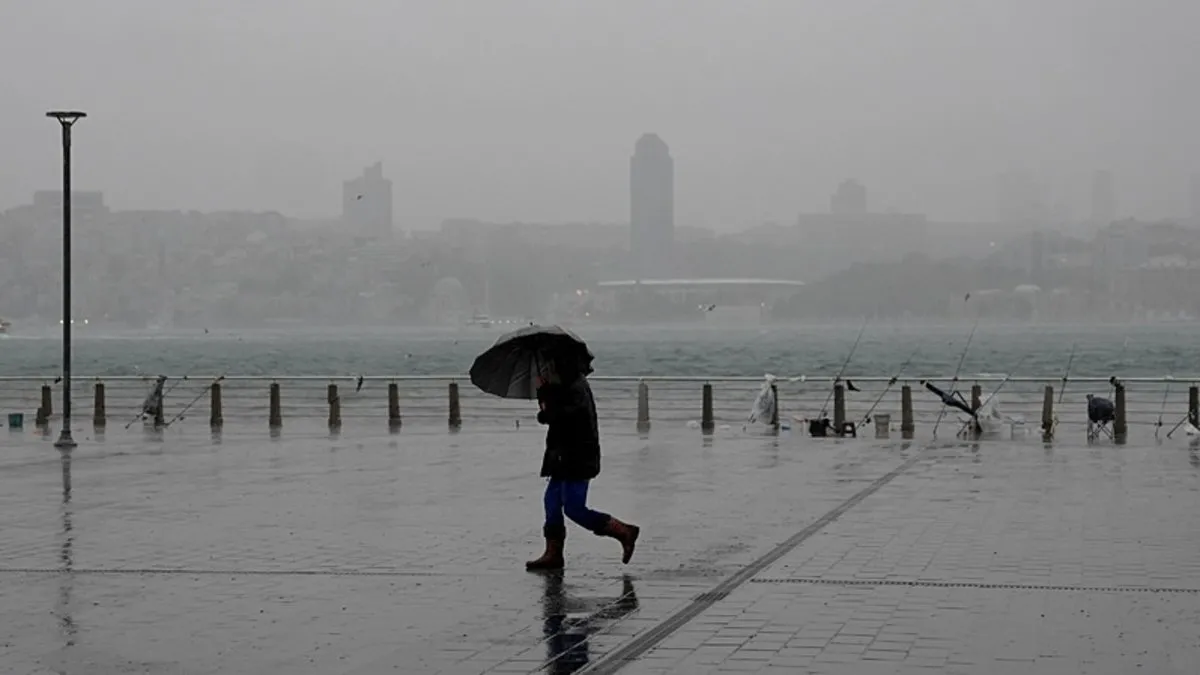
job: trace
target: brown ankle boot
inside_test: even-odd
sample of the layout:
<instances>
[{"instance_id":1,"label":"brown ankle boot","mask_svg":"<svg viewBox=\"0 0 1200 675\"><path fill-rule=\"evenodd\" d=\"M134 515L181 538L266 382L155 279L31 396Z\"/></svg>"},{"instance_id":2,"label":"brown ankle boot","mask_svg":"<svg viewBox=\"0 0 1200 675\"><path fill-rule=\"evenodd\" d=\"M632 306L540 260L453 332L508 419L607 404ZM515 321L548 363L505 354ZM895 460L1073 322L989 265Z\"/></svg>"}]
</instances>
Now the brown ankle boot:
<instances>
[{"instance_id":1,"label":"brown ankle boot","mask_svg":"<svg viewBox=\"0 0 1200 675\"><path fill-rule=\"evenodd\" d=\"M526 570L533 571L558 570L564 567L563 551L565 540L565 526L548 526L543 527L546 546L544 553L537 559L526 562Z\"/></svg>"},{"instance_id":2,"label":"brown ankle boot","mask_svg":"<svg viewBox=\"0 0 1200 675\"><path fill-rule=\"evenodd\" d=\"M615 518L611 517L599 534L616 539L622 544L623 550L622 560L623 564L628 564L633 554L640 531L638 526L624 523Z\"/></svg>"}]
</instances>

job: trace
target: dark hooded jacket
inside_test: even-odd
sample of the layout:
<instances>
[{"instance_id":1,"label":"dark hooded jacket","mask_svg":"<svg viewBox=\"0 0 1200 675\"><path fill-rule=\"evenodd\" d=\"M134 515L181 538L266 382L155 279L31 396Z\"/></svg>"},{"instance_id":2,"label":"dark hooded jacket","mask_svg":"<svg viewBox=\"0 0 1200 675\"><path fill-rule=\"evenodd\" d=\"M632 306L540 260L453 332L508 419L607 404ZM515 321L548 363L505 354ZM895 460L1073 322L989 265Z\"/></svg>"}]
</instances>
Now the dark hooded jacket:
<instances>
[{"instance_id":1,"label":"dark hooded jacket","mask_svg":"<svg viewBox=\"0 0 1200 675\"><path fill-rule=\"evenodd\" d=\"M543 385L538 391L538 399L545 407L537 416L539 422L548 426L545 451L540 475L554 479L573 481L590 480L600 473L600 448L597 415L593 394L585 377L580 376L568 383Z\"/></svg>"}]
</instances>

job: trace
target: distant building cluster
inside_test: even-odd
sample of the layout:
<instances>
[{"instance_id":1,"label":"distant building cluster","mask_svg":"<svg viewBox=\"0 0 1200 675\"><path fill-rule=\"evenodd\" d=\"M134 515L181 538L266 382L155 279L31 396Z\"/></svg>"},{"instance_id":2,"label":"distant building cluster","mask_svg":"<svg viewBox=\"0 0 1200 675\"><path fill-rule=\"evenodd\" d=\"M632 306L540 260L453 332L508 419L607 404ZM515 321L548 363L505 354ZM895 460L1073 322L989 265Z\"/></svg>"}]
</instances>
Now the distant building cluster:
<instances>
[{"instance_id":1,"label":"distant building cluster","mask_svg":"<svg viewBox=\"0 0 1200 675\"><path fill-rule=\"evenodd\" d=\"M664 138L648 132L635 140L629 166L629 222L521 223L447 217L435 231L397 231L393 184L378 161L342 183L341 215L326 219L295 219L273 212L110 210L101 192L72 192L76 278L88 279L76 292L76 314L98 324L162 327L283 322L485 324L547 319L739 322L803 316L836 316L883 309L903 315L957 315L964 309L953 300L969 290L978 300L971 311L983 315L1040 320L1048 318L1186 316L1200 314L1193 290L1200 276L1200 174L1190 179L1191 212L1176 223L1141 223L1121 216L1116 177L1104 169L1092 175L1088 213L1080 224L1028 172L1010 171L998 177L996 218L978 222L935 222L922 214L872 208L866 184L849 176L830 194L828 211L799 213L792 223L766 223L725 235L675 222L675 161ZM37 191L28 204L0 212L0 318L55 323L59 312L61 191Z\"/></svg>"}]
</instances>

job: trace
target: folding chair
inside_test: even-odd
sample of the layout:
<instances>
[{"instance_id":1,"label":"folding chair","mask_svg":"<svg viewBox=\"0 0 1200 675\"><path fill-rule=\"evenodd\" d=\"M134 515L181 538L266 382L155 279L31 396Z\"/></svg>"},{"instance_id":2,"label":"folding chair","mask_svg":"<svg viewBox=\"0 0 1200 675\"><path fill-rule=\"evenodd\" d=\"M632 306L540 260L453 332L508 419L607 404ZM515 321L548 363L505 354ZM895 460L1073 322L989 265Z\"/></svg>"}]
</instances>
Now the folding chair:
<instances>
[{"instance_id":1,"label":"folding chair","mask_svg":"<svg viewBox=\"0 0 1200 675\"><path fill-rule=\"evenodd\" d=\"M1111 439L1113 438L1113 431L1109 426L1115 419L1115 406L1110 400L1089 394L1086 396L1087 402L1088 428L1088 441L1096 440L1102 434Z\"/></svg>"}]
</instances>

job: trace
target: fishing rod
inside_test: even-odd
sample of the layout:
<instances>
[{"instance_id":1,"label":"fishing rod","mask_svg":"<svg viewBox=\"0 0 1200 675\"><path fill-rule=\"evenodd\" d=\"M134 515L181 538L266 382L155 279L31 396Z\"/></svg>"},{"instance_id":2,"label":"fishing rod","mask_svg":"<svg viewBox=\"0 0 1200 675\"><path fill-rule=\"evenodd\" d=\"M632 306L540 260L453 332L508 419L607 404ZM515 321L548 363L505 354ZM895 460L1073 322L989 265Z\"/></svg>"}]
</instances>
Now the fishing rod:
<instances>
[{"instance_id":1,"label":"fishing rod","mask_svg":"<svg viewBox=\"0 0 1200 675\"><path fill-rule=\"evenodd\" d=\"M957 384L961 370L977 329L979 322L977 318L969 334L951 381L951 395L957 394L954 388ZM944 416L947 407L944 399L933 429L933 437L936 438L937 431ZM960 399L962 398L961 394L958 394Z\"/></svg>"},{"instance_id":2,"label":"fishing rod","mask_svg":"<svg viewBox=\"0 0 1200 675\"><path fill-rule=\"evenodd\" d=\"M858 426L861 428L870 423L873 412L897 382L899 377L910 364L920 350L918 346L901 365L894 375L890 378L885 387L869 408Z\"/></svg>"},{"instance_id":3,"label":"fishing rod","mask_svg":"<svg viewBox=\"0 0 1200 675\"><path fill-rule=\"evenodd\" d=\"M206 394L216 385L225 379L225 373L216 378L211 382L173 417L162 426L168 427L175 422L183 419L186 412L192 407Z\"/></svg>"},{"instance_id":4,"label":"fishing rod","mask_svg":"<svg viewBox=\"0 0 1200 675\"><path fill-rule=\"evenodd\" d=\"M1069 376L1078 344L1076 341L1072 345L1062 380L1062 385L1059 392L1058 400L1055 406L1052 424L1048 434L1051 438L1055 434L1059 421L1058 412L1061 408L1068 382L1069 382Z\"/></svg>"},{"instance_id":5,"label":"fishing rod","mask_svg":"<svg viewBox=\"0 0 1200 675\"><path fill-rule=\"evenodd\" d=\"M1028 354L1021 357L1005 376L993 391L984 399L976 410L974 421L981 432L982 428L978 421L978 411L986 407L1012 378L1014 373L1019 370L1028 357ZM970 424L972 420L968 420L964 425L964 431L967 424Z\"/></svg>"},{"instance_id":6,"label":"fishing rod","mask_svg":"<svg viewBox=\"0 0 1200 675\"><path fill-rule=\"evenodd\" d=\"M162 405L167 395L184 382L189 380L190 374L185 374L182 378L176 379L171 386L161 391L160 395L153 390L150 395L159 395L160 400L158 405ZM140 412L123 427L127 429L139 420L144 420L147 412L144 399ZM164 382L169 378L160 375L158 377ZM160 386L157 380L155 385L156 389Z\"/></svg>"},{"instance_id":7,"label":"fishing rod","mask_svg":"<svg viewBox=\"0 0 1200 675\"><path fill-rule=\"evenodd\" d=\"M1162 419L1168 399L1170 391L1171 382L1174 378L1168 374L1165 378L1166 380L1164 388L1164 392L1159 414L1155 426L1155 438L1158 438L1160 429L1163 425L1163 421Z\"/></svg>"},{"instance_id":8,"label":"fishing rod","mask_svg":"<svg viewBox=\"0 0 1200 675\"><path fill-rule=\"evenodd\" d=\"M136 422L140 420L144 420L147 414L147 408L146 401L153 397L158 397L160 407L162 404L162 400L165 396L166 392L161 389L162 385L166 380L166 376L159 375L156 380L154 387L149 396L143 400L139 411L130 421L125 424L124 429L128 429Z\"/></svg>"},{"instance_id":9,"label":"fishing rod","mask_svg":"<svg viewBox=\"0 0 1200 675\"><path fill-rule=\"evenodd\" d=\"M844 374L847 367L853 357L856 350L860 343L869 319L870 318L866 316L851 349L833 381L834 387L839 382ZM834 389L832 386L817 418L819 419L824 418L826 414L829 403L834 393Z\"/></svg>"},{"instance_id":10,"label":"fishing rod","mask_svg":"<svg viewBox=\"0 0 1200 675\"><path fill-rule=\"evenodd\" d=\"M1171 429L1166 435L1166 438L1170 439L1177 430L1186 423L1188 423L1189 427L1194 428L1194 422L1191 418L1191 411L1189 410Z\"/></svg>"},{"instance_id":11,"label":"fishing rod","mask_svg":"<svg viewBox=\"0 0 1200 675\"><path fill-rule=\"evenodd\" d=\"M1116 365L1119 367L1124 363L1123 358L1129 343L1129 339L1127 335L1124 340L1122 349L1118 354ZM1108 396L1109 400L1112 400L1115 393L1116 387L1120 380L1115 376L1110 377L1110 388Z\"/></svg>"}]
</instances>

